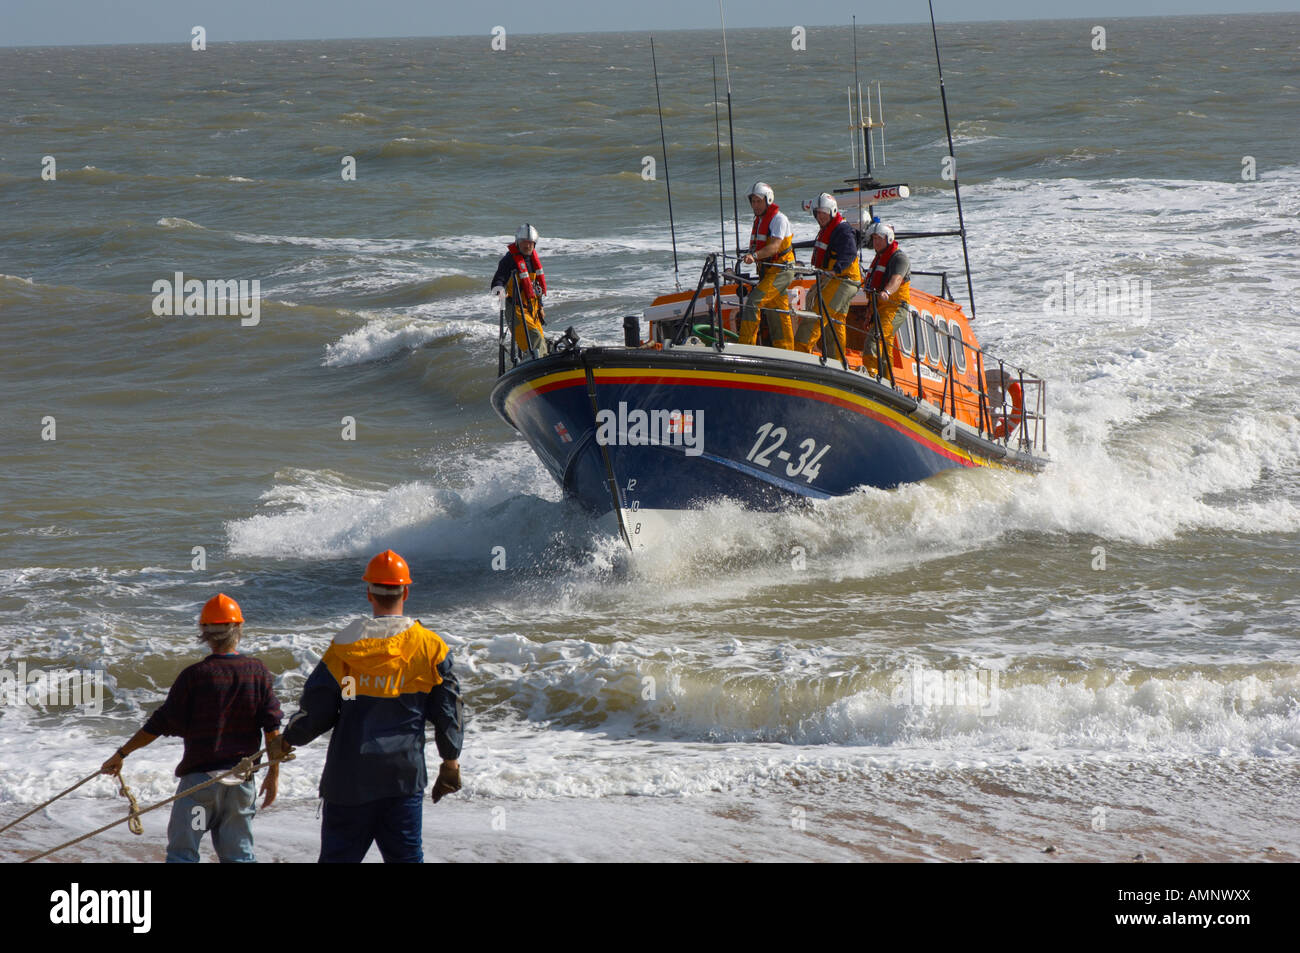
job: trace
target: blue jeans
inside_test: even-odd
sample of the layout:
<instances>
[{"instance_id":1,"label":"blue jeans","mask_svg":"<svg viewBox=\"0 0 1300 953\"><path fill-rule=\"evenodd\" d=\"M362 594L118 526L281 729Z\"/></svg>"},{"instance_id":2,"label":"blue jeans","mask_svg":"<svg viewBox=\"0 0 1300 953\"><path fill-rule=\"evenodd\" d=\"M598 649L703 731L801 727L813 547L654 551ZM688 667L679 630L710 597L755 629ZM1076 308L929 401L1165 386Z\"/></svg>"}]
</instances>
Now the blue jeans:
<instances>
[{"instance_id":1,"label":"blue jeans","mask_svg":"<svg viewBox=\"0 0 1300 953\"><path fill-rule=\"evenodd\" d=\"M321 852L318 863L360 863L373 842L377 843L385 863L422 863L422 793L411 796L381 799L358 805L341 805L324 802L321 831Z\"/></svg>"},{"instance_id":2,"label":"blue jeans","mask_svg":"<svg viewBox=\"0 0 1300 953\"><path fill-rule=\"evenodd\" d=\"M196 863L200 861L199 850L204 834L210 832L220 863L255 863L251 825L256 809L256 781L251 780L235 786L218 783L173 802L168 831L167 863ZM177 789L177 793L208 781L210 777L205 771L183 775Z\"/></svg>"}]
</instances>

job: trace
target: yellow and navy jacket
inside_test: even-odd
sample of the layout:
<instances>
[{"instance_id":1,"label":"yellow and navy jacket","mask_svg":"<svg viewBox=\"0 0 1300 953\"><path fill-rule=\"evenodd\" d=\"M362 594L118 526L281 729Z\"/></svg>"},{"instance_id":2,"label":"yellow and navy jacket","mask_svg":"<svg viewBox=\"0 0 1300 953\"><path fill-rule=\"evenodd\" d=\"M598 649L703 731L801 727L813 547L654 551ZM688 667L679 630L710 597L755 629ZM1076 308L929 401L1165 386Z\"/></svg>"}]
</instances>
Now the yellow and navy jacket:
<instances>
[{"instance_id":1,"label":"yellow and navy jacket","mask_svg":"<svg viewBox=\"0 0 1300 953\"><path fill-rule=\"evenodd\" d=\"M443 760L459 758L463 737L463 715L458 682L454 674L450 649L438 635L406 616L383 616L352 622L336 636L304 687L299 711L290 719L283 736L289 745L303 745L333 728L320 785L320 797L333 804L356 805L384 798L413 796L423 791L428 782L425 755L425 721L434 724L436 745Z\"/></svg>"}]
</instances>

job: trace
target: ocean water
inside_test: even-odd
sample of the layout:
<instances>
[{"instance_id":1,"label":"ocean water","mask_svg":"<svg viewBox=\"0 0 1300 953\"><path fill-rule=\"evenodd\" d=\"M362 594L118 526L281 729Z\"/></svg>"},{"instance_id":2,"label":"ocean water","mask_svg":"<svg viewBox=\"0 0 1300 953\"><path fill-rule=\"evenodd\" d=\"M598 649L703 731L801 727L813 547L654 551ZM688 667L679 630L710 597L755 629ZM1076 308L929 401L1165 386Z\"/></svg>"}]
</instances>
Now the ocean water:
<instances>
[{"instance_id":1,"label":"ocean water","mask_svg":"<svg viewBox=\"0 0 1300 953\"><path fill-rule=\"evenodd\" d=\"M416 575L409 609L453 646L468 711L462 793L425 810L428 858L471 859L1300 859L1300 420L1300 220L1300 15L1113 20L1101 53L1083 21L950 25L939 32L971 248L980 342L1048 379L1050 467L1041 475L965 472L887 492L872 490L758 521L725 504L700 514L687 534L631 559L558 490L526 445L489 410L497 316L486 285L517 223L535 223L551 289L548 321L589 341L619 342L623 319L675 284L647 34L513 37L505 54L474 38L168 46L0 49L0 319L6 364L0 382L0 672L69 670L102 676L103 710L23 703L0 706L0 822L19 814L89 773L140 725L196 651L197 608L218 589L239 599L247 619L245 648L272 668L287 713L335 630L367 609L359 575L374 550L397 548ZM738 183L771 182L802 240L815 230L797 203L851 175L843 91L853 71L850 29L820 27L796 53L783 29L729 32ZM954 218L928 25L858 29L861 77L884 80L885 182L908 181L914 197L884 212L903 231L952 227ZM681 284L692 284L719 234L711 32L656 33ZM314 860L320 741L283 771L280 801L256 823L261 859ZM68 840L122 813L114 787L99 779L0 838L6 860ZM260 318L154 315L154 281L186 277L261 281ZM1150 306L1122 315L1052 307L1052 286L1137 281ZM129 759L127 777L144 804L171 795L180 742L164 739ZM139 840L120 829L71 850L65 859L161 859L166 818L157 812ZM960 243L947 238L909 246L916 267L949 270L962 289Z\"/></svg>"}]
</instances>

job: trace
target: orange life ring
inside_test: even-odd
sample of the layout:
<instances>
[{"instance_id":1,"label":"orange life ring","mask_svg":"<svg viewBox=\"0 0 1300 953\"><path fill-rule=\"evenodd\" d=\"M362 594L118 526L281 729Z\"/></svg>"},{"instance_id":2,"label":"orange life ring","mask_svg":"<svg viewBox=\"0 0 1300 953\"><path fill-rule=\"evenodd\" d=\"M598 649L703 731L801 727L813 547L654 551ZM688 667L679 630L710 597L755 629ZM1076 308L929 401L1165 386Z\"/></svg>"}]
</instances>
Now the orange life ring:
<instances>
[{"instance_id":1,"label":"orange life ring","mask_svg":"<svg viewBox=\"0 0 1300 953\"><path fill-rule=\"evenodd\" d=\"M1001 439L1014 432L1023 420L1023 392L1019 381L1011 381L1007 388L1012 404L1012 412L1008 415L1004 413L998 419L993 430L993 439Z\"/></svg>"}]
</instances>

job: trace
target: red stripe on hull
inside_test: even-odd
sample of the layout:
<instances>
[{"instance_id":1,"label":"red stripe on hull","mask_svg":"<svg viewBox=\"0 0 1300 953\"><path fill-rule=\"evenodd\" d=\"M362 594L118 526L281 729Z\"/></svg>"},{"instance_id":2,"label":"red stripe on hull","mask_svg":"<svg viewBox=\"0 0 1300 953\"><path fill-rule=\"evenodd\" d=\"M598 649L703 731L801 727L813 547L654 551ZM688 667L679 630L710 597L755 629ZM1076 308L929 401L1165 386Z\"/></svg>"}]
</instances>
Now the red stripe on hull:
<instances>
[{"instance_id":1,"label":"red stripe on hull","mask_svg":"<svg viewBox=\"0 0 1300 953\"><path fill-rule=\"evenodd\" d=\"M708 387L763 391L815 400L858 413L889 427L923 445L928 449L962 466L969 467L977 466L971 460L954 453L881 414L853 402L801 388L741 381L710 380L706 381L678 376L653 376L639 375L623 377L602 373L597 380L597 384L654 384L681 387ZM543 393L568 387L585 386L585 378L558 381L532 389L516 401L516 407Z\"/></svg>"},{"instance_id":2,"label":"red stripe on hull","mask_svg":"<svg viewBox=\"0 0 1300 953\"><path fill-rule=\"evenodd\" d=\"M684 380L678 377L648 377L643 375L624 377L601 375L597 383L631 384L640 383L655 383L679 386L701 386L763 391L801 397L826 403L859 413L887 426L924 445L934 452L967 467L976 466L973 462L954 453L890 419L856 403L804 389L777 385L769 385L740 381L710 381L706 383L695 380Z\"/></svg>"}]
</instances>

